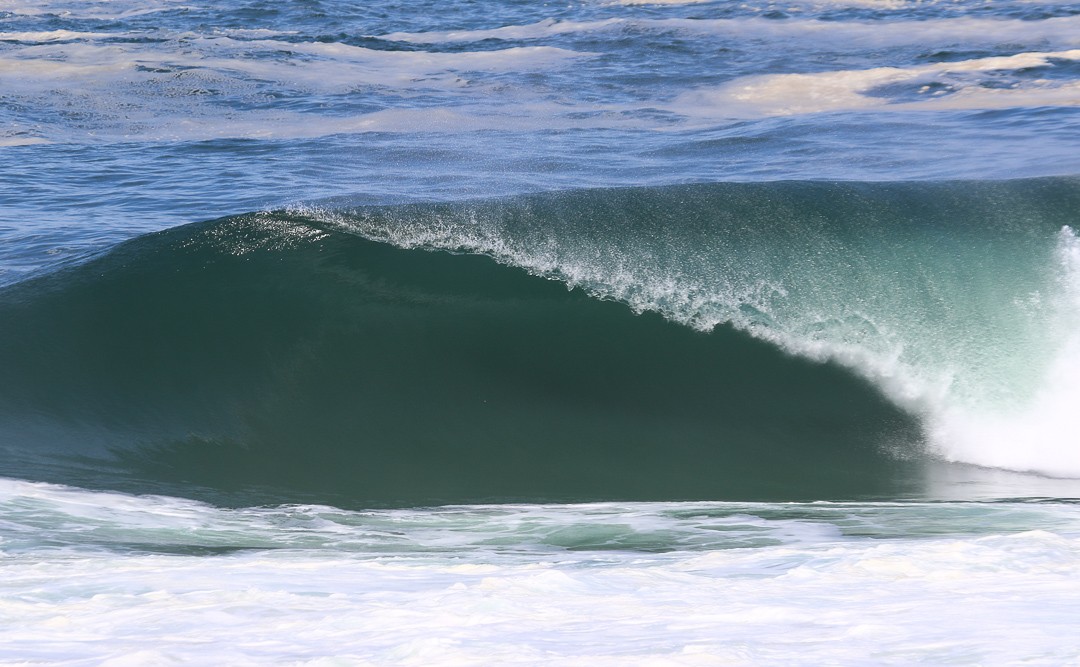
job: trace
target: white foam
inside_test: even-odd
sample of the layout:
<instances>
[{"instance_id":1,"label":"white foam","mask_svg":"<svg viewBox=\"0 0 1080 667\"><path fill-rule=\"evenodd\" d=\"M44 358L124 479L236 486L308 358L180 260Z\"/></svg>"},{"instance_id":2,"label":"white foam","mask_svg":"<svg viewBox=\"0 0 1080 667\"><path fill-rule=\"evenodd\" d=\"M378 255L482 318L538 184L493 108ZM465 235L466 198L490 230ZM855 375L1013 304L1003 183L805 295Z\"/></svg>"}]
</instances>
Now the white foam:
<instances>
[{"instance_id":1,"label":"white foam","mask_svg":"<svg viewBox=\"0 0 1080 667\"><path fill-rule=\"evenodd\" d=\"M20 4L15 0L7 0L1 6L3 11L20 16L57 16L65 19L116 20L166 11L191 9L194 8L177 0L148 0L144 2L129 0L94 0L86 2L72 2L68 0L35 2L31 4Z\"/></svg>"},{"instance_id":2,"label":"white foam","mask_svg":"<svg viewBox=\"0 0 1080 667\"><path fill-rule=\"evenodd\" d=\"M0 146L21 146L43 144L51 143L48 140L40 137L26 136L0 136Z\"/></svg>"},{"instance_id":3,"label":"white foam","mask_svg":"<svg viewBox=\"0 0 1080 667\"><path fill-rule=\"evenodd\" d=\"M114 37L112 33L87 32L64 30L55 30L51 31L25 32L0 32L0 41L14 41L43 43L48 42L98 39Z\"/></svg>"},{"instance_id":4,"label":"white foam","mask_svg":"<svg viewBox=\"0 0 1080 667\"><path fill-rule=\"evenodd\" d=\"M467 110L468 102L491 91L493 84L473 81L478 76L559 68L593 55L545 45L448 53L384 51L346 45L266 39L261 33L258 39L241 39L236 36L162 35L185 43L183 50L174 43L101 43L90 38L68 43L59 39L14 47L0 54L0 81L9 96L35 106L45 97L55 105L80 109L79 130L92 139L195 140L220 137L295 138L369 131L453 131L465 129L499 129L523 126L525 115L550 120L549 126L559 127L570 110L521 88L503 87L478 110ZM348 93L369 86L413 96L438 92L451 95L436 109L402 107L377 112L319 114L260 108L223 112L214 102L222 98L260 102L267 87L299 93ZM41 141L72 140L70 128L44 126L36 129ZM596 124L587 117L580 124ZM577 115L588 110L574 107Z\"/></svg>"},{"instance_id":5,"label":"white foam","mask_svg":"<svg viewBox=\"0 0 1080 667\"><path fill-rule=\"evenodd\" d=\"M353 512L324 507L222 509L178 499L127 496L0 479L0 640L5 658L36 664L443 664L668 665L1034 663L1068 664L1080 659L1074 602L1080 594L1080 510L1071 504L859 503L670 503L557 506L516 505ZM169 541L250 548L232 553L172 555ZM639 550L633 541L603 543L603 536L648 537ZM746 536L738 548L715 548L731 534ZM562 541L591 531L601 539Z\"/></svg>"},{"instance_id":6,"label":"white foam","mask_svg":"<svg viewBox=\"0 0 1080 667\"><path fill-rule=\"evenodd\" d=\"M882 67L863 70L848 70L807 73L760 75L742 77L720 87L684 93L676 98L673 109L688 116L743 117L776 116L873 109L894 111L991 108L1045 105L1080 106L1080 85L1077 81L1025 80L1017 79L1009 89L993 89L980 86L975 82L965 87L962 78L956 82L962 88L954 94L942 94L929 83L953 75L1016 70L1053 65L1051 59L1080 60L1080 48L1067 51L1021 53L1017 55L906 67ZM914 101L895 101L884 95L871 95L873 90L884 85L928 81L921 91L926 99Z\"/></svg>"},{"instance_id":7,"label":"white foam","mask_svg":"<svg viewBox=\"0 0 1080 667\"><path fill-rule=\"evenodd\" d=\"M1009 19L955 18L914 21L901 20L884 22L807 20L803 19L775 20L758 18L709 19L692 18L612 18L589 21L579 21L546 19L533 24L505 26L491 29L419 32L397 32L377 36L382 39L422 44L468 42L492 39L507 40L530 40L562 35L615 30L624 30L687 34L709 37L719 37L740 42L748 40L798 41L798 50L826 49L831 52L849 53L874 48L913 47L921 50L1023 43L1045 45L1064 50L1080 45L1080 16L1066 16L1034 21Z\"/></svg>"},{"instance_id":8,"label":"white foam","mask_svg":"<svg viewBox=\"0 0 1080 667\"><path fill-rule=\"evenodd\" d=\"M519 78L510 83L491 75L566 69L599 55L545 44L461 52L385 51L338 43L294 42L278 38L288 33L256 28L180 34L157 30L151 43L144 34L59 31L1 33L0 39L15 42L0 55L0 81L9 96L48 117L50 109L40 107L44 99L57 108L80 110L70 125L37 123L34 141L194 140L224 137L295 138L368 131L437 132L494 129L637 128L678 129L736 119L849 110L942 110L1078 104L1080 81L1019 80L1014 87L990 89L979 84L978 74L994 67L1021 68L1046 64L1046 58L1072 58L1076 50L1040 51L1008 57L894 68L743 77L717 88L682 92L671 101L647 99L634 103L597 103L549 86L532 86ZM592 21L545 21L480 30L385 34L384 38L421 43L462 42L487 39L536 39L570 33L609 30L679 31L714 39L794 43L808 52L820 47L843 53L921 43L923 48L1017 40L1062 47L1078 44L1080 16L1028 21L956 18L933 21L867 22L748 19L644 19L616 17ZM317 114L267 109L266 93L349 94L369 87L409 98L441 94L438 111L397 103L394 108L364 114L337 110ZM947 78L951 94L928 90L924 100L894 100L875 94L875 86ZM674 112L658 120L656 109ZM223 111L222 100L238 103Z\"/></svg>"},{"instance_id":9,"label":"white foam","mask_svg":"<svg viewBox=\"0 0 1080 667\"><path fill-rule=\"evenodd\" d=\"M493 130L497 131L534 130L539 126L548 129L579 129L584 128L641 127L643 123L629 119L611 119L603 114L590 118L567 117L565 108L555 103L529 103L501 112L494 110L479 111L466 108L393 109L363 114L321 117L315 122L310 114L285 111L250 111L236 117L193 117L157 122L152 112L148 111L138 118L140 125L136 131L128 127L121 127L111 131L97 130L81 140L130 140L136 138L143 141L196 141L225 138L237 138L266 140L316 138L342 134L380 133L445 134ZM40 137L0 137L0 145L12 146L53 143L52 139Z\"/></svg>"},{"instance_id":10,"label":"white foam","mask_svg":"<svg viewBox=\"0 0 1080 667\"><path fill-rule=\"evenodd\" d=\"M981 359L965 348L991 346L989 333L954 341L954 353L930 352L935 346L921 337L936 335L913 322L910 327L878 331L873 339L855 342L840 331L824 337L808 336L798 328L786 326L762 326L752 320L730 319L733 324L792 353L812 359L834 361L869 379L897 404L921 417L930 449L946 460L1065 478L1080 478L1080 444L1075 431L1075 406L1080 405L1080 240L1070 227L1060 230L1050 272L1055 282L1039 295L1038 314L1032 325L1039 331L1026 344L1046 346L1045 350L994 348L990 355L1015 355L1013 369L995 371L1016 374L1019 363L1031 377L997 377L989 369L1002 360ZM761 299L749 298L747 303L762 303ZM885 322L868 314L868 321ZM1008 317L1003 310L996 317Z\"/></svg>"},{"instance_id":11,"label":"white foam","mask_svg":"<svg viewBox=\"0 0 1080 667\"><path fill-rule=\"evenodd\" d=\"M627 23L626 19L613 18L596 21L557 21L553 19L546 19L533 24L505 26L491 29L442 31L432 31L415 33L399 32L377 35L380 39L421 44L431 44L481 41L490 39L509 40L526 40L565 34L570 34L600 30L612 26L621 26Z\"/></svg>"},{"instance_id":12,"label":"white foam","mask_svg":"<svg viewBox=\"0 0 1080 667\"><path fill-rule=\"evenodd\" d=\"M152 67L170 71L181 68L209 71L225 79L236 78L237 73L252 77L261 77L306 88L339 89L372 84L406 87L460 85L459 71L501 72L548 68L575 59L594 55L553 47L517 47L491 51L445 53L382 51L342 44L296 43L265 39L239 40L228 37L206 37L186 36L185 41L194 48L184 53L147 44L103 45L91 43L33 45L7 51L0 60L0 71L11 76L31 74L35 77L86 77L92 74L121 73L132 79L151 79L155 77L136 73L137 67ZM293 60L267 60L251 58L252 52L301 54L322 57L318 60L305 60L301 68ZM86 85L103 85L111 81L88 79ZM16 83L27 85L26 77L20 77Z\"/></svg>"},{"instance_id":13,"label":"white foam","mask_svg":"<svg viewBox=\"0 0 1080 667\"><path fill-rule=\"evenodd\" d=\"M1056 256L1060 285L1058 294L1053 295L1055 316L1045 325L1055 329L1060 343L1035 395L1027 401L1006 408L982 409L978 406L948 405L931 412L928 418L931 442L943 456L949 459L1008 469L1039 472L1050 475L1080 478L1080 443L1075 426L1076 406L1080 405L1080 241L1073 230L1067 227L1060 232Z\"/></svg>"},{"instance_id":14,"label":"white foam","mask_svg":"<svg viewBox=\"0 0 1080 667\"><path fill-rule=\"evenodd\" d=\"M1025 381L1017 377L995 378L984 376L988 369L970 366L980 360L965 359L961 348L967 345L990 345L989 339L958 340L955 359L918 351L927 346L917 326L882 337L887 346L848 342L844 336L809 337L785 327L763 327L751 321L732 320L734 324L795 354L814 359L838 362L874 382L889 398L922 418L930 448L946 460L1065 478L1080 478L1080 446L1075 427L1075 406L1080 405L1080 238L1067 226L1059 232L1052 270L1056 283L1039 296L1038 338L1049 350L994 350L991 354L1013 354L1036 375ZM1017 386L1026 384L1035 388L1029 395ZM1038 357L1050 354L1049 363ZM1003 385L999 389L979 383ZM952 368L940 366L944 363L957 364Z\"/></svg>"}]
</instances>

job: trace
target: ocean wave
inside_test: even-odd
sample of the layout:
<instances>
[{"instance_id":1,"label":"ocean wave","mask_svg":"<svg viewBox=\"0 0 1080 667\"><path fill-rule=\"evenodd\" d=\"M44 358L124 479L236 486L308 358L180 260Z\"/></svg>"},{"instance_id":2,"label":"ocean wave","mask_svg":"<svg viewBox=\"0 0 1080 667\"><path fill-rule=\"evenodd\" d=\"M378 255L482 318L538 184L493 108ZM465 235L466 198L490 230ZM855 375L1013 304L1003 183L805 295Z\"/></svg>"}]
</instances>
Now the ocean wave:
<instances>
[{"instance_id":1,"label":"ocean wave","mask_svg":"<svg viewBox=\"0 0 1080 667\"><path fill-rule=\"evenodd\" d=\"M471 202L348 209L315 208L235 217L142 237L88 263L16 284L0 292L0 348L7 377L0 396L4 440L31 458L111 460L121 480L190 481L213 489L273 488L298 493L336 493L366 503L450 502L488 498L544 499L782 497L867 493L911 483L906 462L935 457L1067 477L1080 474L1064 427L1043 424L1044 414L1075 402L1074 365L1073 340L1078 313L1073 223L1077 192L1074 179L993 183L763 183L579 191ZM991 424L1003 436L993 446L978 437Z\"/></svg>"},{"instance_id":2,"label":"ocean wave","mask_svg":"<svg viewBox=\"0 0 1080 667\"><path fill-rule=\"evenodd\" d=\"M558 20L550 18L531 24L469 30L389 33L375 36L382 40L424 44L440 44L491 40L518 41L616 30L623 31L684 34L746 40L799 40L800 48L826 48L831 51L846 52L876 48L914 47L922 50L961 46L969 48L1027 43L1069 48L1077 45L1080 17L1064 16L1035 20L966 18L941 18L918 20L862 21L857 20L843 21L812 19L724 18L642 18L614 17L589 21Z\"/></svg>"}]
</instances>

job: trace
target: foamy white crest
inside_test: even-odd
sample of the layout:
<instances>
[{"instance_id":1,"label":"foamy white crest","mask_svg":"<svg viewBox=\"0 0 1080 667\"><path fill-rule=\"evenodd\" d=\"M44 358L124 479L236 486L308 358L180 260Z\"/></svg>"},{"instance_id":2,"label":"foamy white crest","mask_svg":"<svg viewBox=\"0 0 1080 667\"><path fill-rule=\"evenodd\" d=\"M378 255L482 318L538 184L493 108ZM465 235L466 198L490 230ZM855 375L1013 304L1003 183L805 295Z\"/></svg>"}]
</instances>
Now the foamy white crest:
<instances>
[{"instance_id":1,"label":"foamy white crest","mask_svg":"<svg viewBox=\"0 0 1080 667\"><path fill-rule=\"evenodd\" d=\"M69 0L35 2L30 4L23 4L15 0L7 0L0 4L0 10L22 16L56 16L67 19L114 20L173 10L192 9L190 5L185 4L180 0L149 0L144 2L136 0L93 0L81 2L73 2Z\"/></svg>"},{"instance_id":2,"label":"foamy white crest","mask_svg":"<svg viewBox=\"0 0 1080 667\"><path fill-rule=\"evenodd\" d=\"M421 32L417 33L399 32L384 34L377 37L385 40L424 44L483 41L488 39L511 40L533 39L556 35L595 31L611 26L623 25L627 23L626 19L613 18L595 21L559 21L549 18L533 24L507 26L490 29Z\"/></svg>"},{"instance_id":3,"label":"foamy white crest","mask_svg":"<svg viewBox=\"0 0 1080 667\"><path fill-rule=\"evenodd\" d=\"M0 41L38 42L39 43L60 41L100 39L114 37L113 33L87 32L64 30L56 30L52 31L26 32L0 32Z\"/></svg>"},{"instance_id":4,"label":"foamy white crest","mask_svg":"<svg viewBox=\"0 0 1080 667\"><path fill-rule=\"evenodd\" d=\"M51 143L48 140L40 137L28 136L0 136L0 146L21 146L43 144Z\"/></svg>"},{"instance_id":5,"label":"foamy white crest","mask_svg":"<svg viewBox=\"0 0 1080 667\"><path fill-rule=\"evenodd\" d=\"M235 78L236 73L312 88L348 88L363 84L409 86L460 85L460 79L450 72L469 71L501 72L545 68L573 59L592 55L554 47L518 47L492 51L445 53L382 51L342 44L294 43L277 40L237 40L230 37L188 37L184 41L194 49L184 53L144 44L40 44L7 51L0 60L0 72L12 76L29 73L35 77L65 77L112 73L136 80L147 80L155 77L137 70L152 67L171 72L177 68L207 70L226 78ZM259 51L276 54L285 53L319 56L322 60L305 60L302 67L289 60L251 59L251 53ZM83 83L102 85L111 81L91 79ZM12 84L30 85L23 76ZM416 79L422 76L437 77L419 83Z\"/></svg>"},{"instance_id":6,"label":"foamy white crest","mask_svg":"<svg viewBox=\"0 0 1080 667\"><path fill-rule=\"evenodd\" d=\"M1040 304L1051 316L1041 322L1045 337L1056 342L1053 359L1037 379L1035 393L1029 397L1015 395L1008 406L976 394L957 392L953 386L954 374L965 370L922 365L908 356L904 343L910 332L881 336L882 341L893 341L885 347L848 342L844 336L808 337L796 330L759 324L754 318L722 311L719 317L695 323L708 328L726 322L797 355L817 360L837 362L872 381L895 403L922 417L930 448L947 460L1067 478L1080 478L1080 444L1075 431L1075 406L1080 405L1080 239L1071 227L1064 227L1059 233L1053 259L1056 282L1040 300L1050 302ZM768 301L749 294L727 295L743 303L763 303ZM1024 354L1024 350L1013 350L1011 354Z\"/></svg>"},{"instance_id":7,"label":"foamy white crest","mask_svg":"<svg viewBox=\"0 0 1080 667\"><path fill-rule=\"evenodd\" d=\"M91 19L91 21L117 21L117 19L176 10L194 9L190 5L173 0L161 0L144 2L116 0L101 0L86 2L41 2L30 4L23 4L11 0L0 4L0 11L8 12L20 16L59 16L64 18Z\"/></svg>"},{"instance_id":8,"label":"foamy white crest","mask_svg":"<svg viewBox=\"0 0 1080 667\"><path fill-rule=\"evenodd\" d=\"M854 342L840 330L823 337L809 336L801 329L758 322L756 313L732 312L726 303L757 304L767 313L770 300L752 292L719 295L723 306L710 318L708 303L681 303L675 312L705 313L687 322L705 330L727 322L794 354L815 360L835 362L872 381L892 401L922 418L930 448L947 460L1067 478L1080 478L1080 444L1075 431L1075 406L1080 405L1080 239L1069 226L1059 232L1051 272L1056 281L1040 298L1040 309L1050 317L1040 319L1043 339L1054 341L1053 358L1035 379L1033 395L1013 394L1008 406L969 389L960 392L954 384L958 373L970 373L978 369L927 364L907 346L919 347L924 342L910 339L914 331L879 331L871 341ZM652 288L643 297L619 291L617 295L643 309L656 309L656 302L663 303L663 298ZM1029 350L996 351L1026 356ZM1032 357L1029 361L1038 368L1041 361ZM965 363L959 357L951 363ZM866 322L875 318L867 313Z\"/></svg>"},{"instance_id":9,"label":"foamy white crest","mask_svg":"<svg viewBox=\"0 0 1080 667\"><path fill-rule=\"evenodd\" d=\"M260 28L251 28L247 29L235 28L217 28L212 31L212 34L235 38L250 39L276 37L291 35L295 35L299 31L285 31Z\"/></svg>"},{"instance_id":10,"label":"foamy white crest","mask_svg":"<svg viewBox=\"0 0 1080 667\"><path fill-rule=\"evenodd\" d=\"M942 455L950 460L970 462L988 466L1080 478L1080 442L1076 428L1076 410L1080 403L1080 239L1071 228L1065 227L1060 232L1056 254L1060 292L1054 296L1055 318L1046 325L1056 329L1061 343L1036 395L1026 402L1004 409L987 410L963 405L945 405L928 415L930 441Z\"/></svg>"},{"instance_id":11,"label":"foamy white crest","mask_svg":"<svg viewBox=\"0 0 1080 667\"><path fill-rule=\"evenodd\" d=\"M759 18L708 19L674 18L612 18L590 21L561 21L546 19L533 24L505 26L491 29L392 33L378 36L382 39L425 44L481 41L490 39L523 40L615 29L640 31L684 33L739 41L752 40L798 40L801 48L826 48L831 52L856 52L871 48L916 47L922 50L955 47L960 43L966 48L983 45L1027 43L1052 46L1063 50L1080 46L1080 16L1065 16L1036 21L1007 19L951 18L933 20L876 22L807 20L791 19L783 21Z\"/></svg>"},{"instance_id":12,"label":"foamy white crest","mask_svg":"<svg viewBox=\"0 0 1080 667\"><path fill-rule=\"evenodd\" d=\"M1075 81L1027 80L1015 79L1011 88L997 89L982 87L977 80L965 86L963 74L1012 71L1053 65L1051 59L1080 60L1080 48L1061 52L1037 52L901 68L891 67L798 74L759 75L740 78L717 88L687 92L676 98L673 110L691 116L747 117L796 115L833 111L870 109L906 111L917 110L970 109L1047 105L1080 106L1080 83ZM911 83L926 82L918 92L925 98L915 101L896 101L884 95L872 95L874 89L893 84ZM952 94L933 86L941 78L960 87ZM960 75L959 79L949 79L949 75Z\"/></svg>"}]
</instances>

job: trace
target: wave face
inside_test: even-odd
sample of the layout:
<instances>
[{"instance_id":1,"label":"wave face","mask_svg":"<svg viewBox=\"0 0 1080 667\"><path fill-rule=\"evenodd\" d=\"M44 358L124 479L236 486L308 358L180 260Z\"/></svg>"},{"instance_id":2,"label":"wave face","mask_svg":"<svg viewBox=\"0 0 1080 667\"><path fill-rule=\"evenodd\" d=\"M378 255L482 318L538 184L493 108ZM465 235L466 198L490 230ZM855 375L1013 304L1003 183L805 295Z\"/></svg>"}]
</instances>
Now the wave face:
<instances>
[{"instance_id":1,"label":"wave face","mask_svg":"<svg viewBox=\"0 0 1080 667\"><path fill-rule=\"evenodd\" d=\"M920 418L930 450L949 460L1064 476L1080 476L1080 451L1070 433L1068 407L1080 397L1076 371L1080 366L1080 247L1074 228L1080 197L1075 178L1025 181L879 184L839 183L724 184L645 190L603 190L465 205L384 209L323 216L359 233L407 247L430 246L484 253L598 295L627 303L636 311L653 311L703 332L727 324L800 357L841 364L874 383L893 403Z\"/></svg>"},{"instance_id":2,"label":"wave face","mask_svg":"<svg viewBox=\"0 0 1080 667\"><path fill-rule=\"evenodd\" d=\"M1077 396L1078 244L1071 228L1080 199L1075 179L991 183L811 183L733 184L583 191L461 203L248 214L145 235L88 262L0 291L0 430L11 471L65 483L189 493L236 493L385 505L493 500L807 498L902 492L915 458L926 456L1063 476L1080 474L1067 421Z\"/></svg>"}]
</instances>

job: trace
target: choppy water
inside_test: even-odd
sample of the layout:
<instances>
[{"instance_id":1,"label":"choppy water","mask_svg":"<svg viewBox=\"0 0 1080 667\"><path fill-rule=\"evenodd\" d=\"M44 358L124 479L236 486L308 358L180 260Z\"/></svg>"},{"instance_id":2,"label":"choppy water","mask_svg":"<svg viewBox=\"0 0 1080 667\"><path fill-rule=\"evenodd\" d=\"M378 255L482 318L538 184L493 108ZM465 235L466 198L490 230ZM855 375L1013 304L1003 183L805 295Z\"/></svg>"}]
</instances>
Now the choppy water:
<instances>
[{"instance_id":1,"label":"choppy water","mask_svg":"<svg viewBox=\"0 0 1080 667\"><path fill-rule=\"evenodd\" d=\"M1075 634L1080 446L1074 427L1080 380L1080 7L1058 2L588 2L556 6L533 2L46 2L0 2L0 560L0 662L60 664L1071 664L1080 660Z\"/></svg>"},{"instance_id":2,"label":"choppy water","mask_svg":"<svg viewBox=\"0 0 1080 667\"><path fill-rule=\"evenodd\" d=\"M435 509L352 512L319 505L230 510L174 499L100 494L8 481L2 487L5 585L0 611L5 659L76 664L164 664L226 661L233 664L746 664L1011 664L1067 664L1077 657L1075 626L1080 552L1076 506L1062 503L728 503L456 506Z\"/></svg>"}]
</instances>

